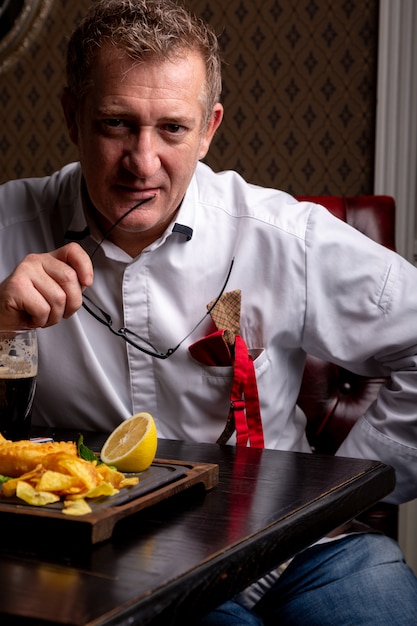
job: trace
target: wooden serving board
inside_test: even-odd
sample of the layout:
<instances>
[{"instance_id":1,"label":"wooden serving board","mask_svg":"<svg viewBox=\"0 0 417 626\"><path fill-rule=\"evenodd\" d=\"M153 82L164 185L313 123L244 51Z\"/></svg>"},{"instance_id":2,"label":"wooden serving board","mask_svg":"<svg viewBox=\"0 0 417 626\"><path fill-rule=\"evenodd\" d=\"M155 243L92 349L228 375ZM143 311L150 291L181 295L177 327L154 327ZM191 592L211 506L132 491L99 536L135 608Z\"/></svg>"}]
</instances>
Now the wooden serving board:
<instances>
[{"instance_id":1,"label":"wooden serving board","mask_svg":"<svg viewBox=\"0 0 417 626\"><path fill-rule=\"evenodd\" d=\"M82 516L69 516L62 513L62 504L60 503L39 507L29 505L17 499L0 498L0 524L2 531L0 539L1 546L6 542L25 538L25 544L28 540L28 533L32 538L49 537L57 534L61 537L65 537L72 542L78 542L94 544L107 540L112 536L115 526L120 520L158 503L200 483L206 491L218 484L219 474L218 465L173 460L156 459L150 468L139 474L139 484L133 487L125 488L114 496L88 501L92 509L92 513Z\"/></svg>"}]
</instances>

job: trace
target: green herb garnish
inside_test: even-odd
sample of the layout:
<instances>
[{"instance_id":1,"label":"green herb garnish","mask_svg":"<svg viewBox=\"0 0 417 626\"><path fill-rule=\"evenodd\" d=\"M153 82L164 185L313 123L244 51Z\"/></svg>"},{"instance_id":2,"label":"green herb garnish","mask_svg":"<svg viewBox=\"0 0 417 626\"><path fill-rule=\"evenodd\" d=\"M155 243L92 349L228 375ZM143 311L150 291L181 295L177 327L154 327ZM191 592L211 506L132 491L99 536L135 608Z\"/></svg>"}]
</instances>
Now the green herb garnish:
<instances>
[{"instance_id":1,"label":"green herb garnish","mask_svg":"<svg viewBox=\"0 0 417 626\"><path fill-rule=\"evenodd\" d=\"M98 455L84 444L84 440L83 435L79 434L79 436L77 444L78 456L82 459L90 462L95 461L97 462L97 465L104 464ZM107 465L109 467L116 470L117 468L115 466Z\"/></svg>"},{"instance_id":2,"label":"green herb garnish","mask_svg":"<svg viewBox=\"0 0 417 626\"><path fill-rule=\"evenodd\" d=\"M99 458L94 451L93 451L84 444L84 439L83 435L79 434L77 445L78 455L81 459L92 462L93 461L97 461L98 465L101 462Z\"/></svg>"}]
</instances>

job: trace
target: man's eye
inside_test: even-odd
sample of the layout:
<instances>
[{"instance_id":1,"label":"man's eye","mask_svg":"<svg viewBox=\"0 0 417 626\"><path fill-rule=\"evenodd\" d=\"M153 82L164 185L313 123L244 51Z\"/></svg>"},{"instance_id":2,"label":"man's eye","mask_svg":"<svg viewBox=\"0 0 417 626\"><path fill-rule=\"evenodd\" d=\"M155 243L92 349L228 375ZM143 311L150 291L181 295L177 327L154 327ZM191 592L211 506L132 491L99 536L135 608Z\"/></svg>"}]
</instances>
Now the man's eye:
<instances>
[{"instance_id":1,"label":"man's eye","mask_svg":"<svg viewBox=\"0 0 417 626\"><path fill-rule=\"evenodd\" d=\"M111 118L103 120L103 123L107 126L114 128L117 128L123 125L124 125L124 120L120 119L116 119Z\"/></svg>"},{"instance_id":2,"label":"man's eye","mask_svg":"<svg viewBox=\"0 0 417 626\"><path fill-rule=\"evenodd\" d=\"M170 124L166 124L164 128L170 133L175 134L179 133L180 132L184 129L184 127L178 124L172 123L168 123Z\"/></svg>"}]
</instances>

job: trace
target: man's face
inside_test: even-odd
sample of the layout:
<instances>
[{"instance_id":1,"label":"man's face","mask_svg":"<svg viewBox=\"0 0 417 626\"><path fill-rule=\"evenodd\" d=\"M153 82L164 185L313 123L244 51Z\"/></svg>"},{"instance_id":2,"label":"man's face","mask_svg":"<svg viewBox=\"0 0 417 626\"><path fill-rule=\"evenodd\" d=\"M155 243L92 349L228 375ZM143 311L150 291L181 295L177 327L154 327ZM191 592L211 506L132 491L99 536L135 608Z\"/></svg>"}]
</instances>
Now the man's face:
<instances>
[{"instance_id":1,"label":"man's face","mask_svg":"<svg viewBox=\"0 0 417 626\"><path fill-rule=\"evenodd\" d=\"M194 52L172 62L137 64L120 51L110 46L100 48L92 72L92 85L77 112L68 94L63 95L63 104L71 139L78 147L80 160L90 198L97 211L96 218L105 231L130 208L142 199L154 196L154 198L128 215L114 230L111 237L116 244L130 252L136 254L160 235L172 219L185 193L198 161L205 156L213 136L222 119L222 105L216 104L207 127L204 123L205 113L201 95L204 87L205 71L202 59Z\"/></svg>"}]
</instances>

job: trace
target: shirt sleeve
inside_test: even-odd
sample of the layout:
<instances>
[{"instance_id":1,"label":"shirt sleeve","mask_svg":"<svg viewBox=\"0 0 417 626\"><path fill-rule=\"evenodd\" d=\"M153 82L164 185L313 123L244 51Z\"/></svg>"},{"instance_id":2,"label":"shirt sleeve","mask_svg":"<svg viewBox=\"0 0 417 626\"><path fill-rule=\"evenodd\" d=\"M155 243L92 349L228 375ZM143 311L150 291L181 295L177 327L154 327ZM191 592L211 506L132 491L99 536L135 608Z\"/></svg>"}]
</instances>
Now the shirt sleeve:
<instances>
[{"instance_id":1,"label":"shirt sleeve","mask_svg":"<svg viewBox=\"0 0 417 626\"><path fill-rule=\"evenodd\" d=\"M386 501L398 503L417 497L417 269L397 254L379 245L321 208L312 210L306 234L306 275L307 305L303 346L306 352L335 363L351 371L367 376L388 376L387 383L382 387L377 399L358 421L337 452L341 456L365 458L381 461L395 468L397 485Z\"/></svg>"}]
</instances>

